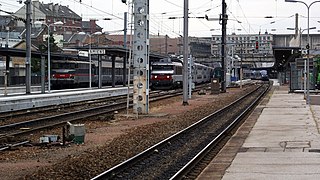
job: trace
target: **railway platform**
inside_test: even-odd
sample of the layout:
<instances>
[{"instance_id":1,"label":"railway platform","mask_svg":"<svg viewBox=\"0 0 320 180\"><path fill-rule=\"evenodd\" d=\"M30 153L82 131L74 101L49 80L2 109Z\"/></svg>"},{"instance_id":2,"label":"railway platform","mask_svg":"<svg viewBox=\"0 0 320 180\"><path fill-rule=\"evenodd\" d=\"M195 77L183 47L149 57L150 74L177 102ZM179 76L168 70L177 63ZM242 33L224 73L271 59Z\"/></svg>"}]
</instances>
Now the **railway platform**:
<instances>
[{"instance_id":1,"label":"railway platform","mask_svg":"<svg viewBox=\"0 0 320 180\"><path fill-rule=\"evenodd\" d=\"M276 85L273 92L266 97L223 148L206 169L199 175L198 180L211 179L236 180L247 179L271 179L275 180L292 179L307 179L312 180L320 179L320 105L307 105L303 94L292 93L288 93L288 87Z\"/></svg>"},{"instance_id":2,"label":"railway platform","mask_svg":"<svg viewBox=\"0 0 320 180\"><path fill-rule=\"evenodd\" d=\"M10 94L6 96L0 96L0 113L13 111L16 110L20 110L40 107L47 106L64 104L82 101L114 96L127 95L128 93L128 87L122 87L116 87L114 88L108 87L100 89L95 88L89 89L88 88L84 89L78 89L58 90L54 90L50 93L42 94L34 90L31 94L23 94L23 89L16 87L10 89L20 89L20 90ZM132 88L129 89L130 93L132 93Z\"/></svg>"}]
</instances>

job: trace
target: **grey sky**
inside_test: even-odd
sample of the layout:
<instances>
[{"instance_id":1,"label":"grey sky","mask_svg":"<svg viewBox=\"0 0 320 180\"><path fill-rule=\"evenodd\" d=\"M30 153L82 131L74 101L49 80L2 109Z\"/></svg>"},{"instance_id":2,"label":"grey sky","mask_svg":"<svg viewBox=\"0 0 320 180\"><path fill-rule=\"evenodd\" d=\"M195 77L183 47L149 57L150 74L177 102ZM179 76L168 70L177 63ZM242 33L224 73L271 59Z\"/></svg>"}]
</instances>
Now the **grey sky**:
<instances>
[{"instance_id":1,"label":"grey sky","mask_svg":"<svg viewBox=\"0 0 320 180\"><path fill-rule=\"evenodd\" d=\"M227 12L230 19L227 26L228 29L227 34L234 32L238 34L259 33L260 29L263 34L266 30L270 33L276 34L285 33L294 33L286 29L289 27L294 27L294 14L299 12L299 26L303 29L307 28L307 7L301 3L289 3L284 0L226 0L228 9ZM128 10L128 6L122 3L121 0L82 0L82 4L77 0L65 0L61 1L51 0L44 0L40 2L48 3L51 2L67 5L86 20L93 18L98 19L98 24L104 28L104 31L114 32L114 34L121 34L119 30L123 29L123 13ZM171 37L178 36L183 34L183 6L184 0L150 0L150 33L156 35L158 34L163 35L167 34ZM211 18L218 18L221 11L221 0L189 0L190 17L202 17L206 14ZM190 18L189 25L189 36L210 36L213 34L221 34L219 21L207 21L203 19L194 18ZM316 26L320 31L320 15L319 11L320 7L320 3L316 3L310 7L310 27ZM0 0L1 9L16 11L20 5L16 0ZM309 5L314 0L303 0ZM113 19L109 21L101 20L107 17ZM320 33L315 30L309 32L312 33ZM167 19L174 16L177 19ZM243 22L238 24L238 21Z\"/></svg>"}]
</instances>

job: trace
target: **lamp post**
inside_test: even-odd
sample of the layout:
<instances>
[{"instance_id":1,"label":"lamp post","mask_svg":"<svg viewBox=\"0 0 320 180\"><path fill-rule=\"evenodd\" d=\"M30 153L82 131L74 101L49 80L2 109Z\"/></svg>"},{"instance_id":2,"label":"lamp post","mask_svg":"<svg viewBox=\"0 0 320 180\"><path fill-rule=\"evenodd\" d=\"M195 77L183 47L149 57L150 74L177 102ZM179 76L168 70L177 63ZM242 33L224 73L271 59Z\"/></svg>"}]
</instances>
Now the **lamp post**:
<instances>
[{"instance_id":1,"label":"lamp post","mask_svg":"<svg viewBox=\"0 0 320 180\"><path fill-rule=\"evenodd\" d=\"M311 3L309 5L302 1L294 0L285 0L285 2L301 3L305 5L307 8L307 15L308 13L307 20L307 33L308 31L307 40L307 91L306 104L310 104L310 72L309 54L310 42L310 36L309 32L310 28L309 29L310 21L310 7L314 4L318 2L320 2L319 0L318 1L314 1Z\"/></svg>"},{"instance_id":2,"label":"lamp post","mask_svg":"<svg viewBox=\"0 0 320 180\"><path fill-rule=\"evenodd\" d=\"M307 64L305 60L304 62L304 74L303 72L304 76L304 97L306 100L306 94L307 80L306 82L307 74ZM299 44L301 51L302 54L302 35L305 30L317 29L316 28L316 27L310 27L312 28L304 29L302 31L301 27L299 31L300 35ZM295 28L287 28L287 30L295 30Z\"/></svg>"},{"instance_id":3,"label":"lamp post","mask_svg":"<svg viewBox=\"0 0 320 180\"><path fill-rule=\"evenodd\" d=\"M89 62L89 87L91 90L92 86L92 61L91 57L92 41L92 36L95 35L100 35L104 33L100 32L96 32L91 34L87 34L83 32L79 32L79 34L86 35L90 36L89 37L89 48L88 52Z\"/></svg>"},{"instance_id":4,"label":"lamp post","mask_svg":"<svg viewBox=\"0 0 320 180\"><path fill-rule=\"evenodd\" d=\"M49 25L41 21L37 21L33 24L38 25L36 24L41 25L45 25L47 27L48 31L47 34L48 32L48 38L47 42L48 50L47 48L48 54L48 93L52 92L51 91L51 65L50 67L51 62L50 47L50 27L53 26L59 26L63 25L63 22L59 21L56 22L52 24L49 24Z\"/></svg>"}]
</instances>

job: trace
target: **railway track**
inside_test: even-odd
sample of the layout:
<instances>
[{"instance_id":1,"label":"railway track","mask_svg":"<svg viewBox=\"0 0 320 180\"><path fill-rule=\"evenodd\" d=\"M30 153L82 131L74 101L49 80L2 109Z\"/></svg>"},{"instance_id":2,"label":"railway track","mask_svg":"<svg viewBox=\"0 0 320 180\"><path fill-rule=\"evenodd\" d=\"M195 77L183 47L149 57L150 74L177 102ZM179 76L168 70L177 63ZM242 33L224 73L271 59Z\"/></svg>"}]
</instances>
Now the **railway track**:
<instances>
[{"instance_id":1,"label":"railway track","mask_svg":"<svg viewBox=\"0 0 320 180\"><path fill-rule=\"evenodd\" d=\"M213 151L217 151L215 148L223 139L227 137L237 124L252 110L263 95L267 92L269 85L262 85L258 88L244 96L228 106L200 120L196 123L183 130L156 144L142 152L127 160L94 177L93 179L176 179L195 179L202 169L201 167L209 161L202 158L207 156L207 154L214 154Z\"/></svg>"},{"instance_id":2,"label":"railway track","mask_svg":"<svg viewBox=\"0 0 320 180\"><path fill-rule=\"evenodd\" d=\"M127 96L123 96L119 97L98 99L87 102L71 104L64 105L59 107L55 107L41 108L41 110L26 111L24 112L19 111L17 114L13 114L6 116L0 116L1 119L7 118L0 127L0 140L9 137L18 137L24 135L29 134L36 131L57 126L63 125L68 122L72 122L82 120L87 118L94 117L104 114L112 114L116 111L126 109L127 105ZM150 102L172 97L182 95L182 90L173 90L171 91L155 91L150 94ZM200 86L196 91L200 90L204 86ZM38 114L35 117L34 114Z\"/></svg>"}]
</instances>

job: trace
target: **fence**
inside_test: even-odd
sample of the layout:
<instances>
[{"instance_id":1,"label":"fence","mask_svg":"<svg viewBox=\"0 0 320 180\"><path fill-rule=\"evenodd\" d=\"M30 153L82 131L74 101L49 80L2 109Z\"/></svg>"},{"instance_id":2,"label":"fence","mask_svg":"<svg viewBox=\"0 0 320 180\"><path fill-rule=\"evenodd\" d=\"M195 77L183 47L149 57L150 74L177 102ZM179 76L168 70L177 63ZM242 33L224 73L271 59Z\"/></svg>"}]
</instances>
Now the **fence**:
<instances>
[{"instance_id":1,"label":"fence","mask_svg":"<svg viewBox=\"0 0 320 180\"><path fill-rule=\"evenodd\" d=\"M21 85L25 85L26 79L26 77L24 76L13 76L11 77L10 77L8 82L8 86ZM31 84L34 85L41 84L41 76L32 76L31 79ZM4 86L5 82L4 76L0 76L0 86Z\"/></svg>"}]
</instances>

